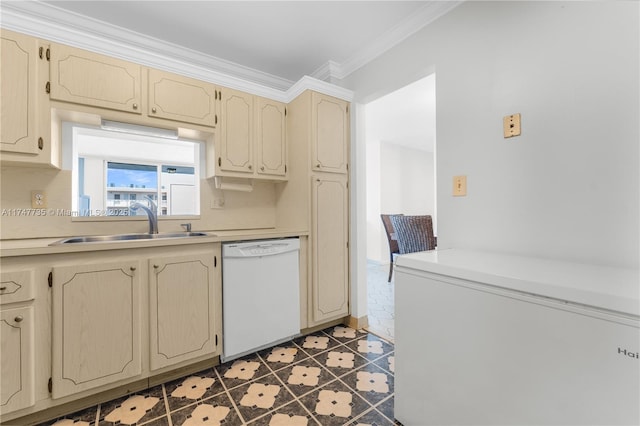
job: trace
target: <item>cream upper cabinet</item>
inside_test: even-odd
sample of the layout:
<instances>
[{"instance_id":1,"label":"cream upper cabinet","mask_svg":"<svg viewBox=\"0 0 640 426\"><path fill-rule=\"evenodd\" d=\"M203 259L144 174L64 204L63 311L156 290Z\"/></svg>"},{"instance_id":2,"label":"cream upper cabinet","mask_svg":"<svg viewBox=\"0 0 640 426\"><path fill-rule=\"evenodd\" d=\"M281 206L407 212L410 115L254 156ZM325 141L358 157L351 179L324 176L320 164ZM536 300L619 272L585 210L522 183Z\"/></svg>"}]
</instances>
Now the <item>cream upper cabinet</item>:
<instances>
[{"instance_id":1,"label":"cream upper cabinet","mask_svg":"<svg viewBox=\"0 0 640 426\"><path fill-rule=\"evenodd\" d=\"M213 165L209 164L209 176L220 176L248 178L279 181L287 179L287 143L286 120L286 105L280 102L238 91L229 89L221 89L221 127L220 137L216 144L216 152Z\"/></svg>"},{"instance_id":2,"label":"cream upper cabinet","mask_svg":"<svg viewBox=\"0 0 640 426\"><path fill-rule=\"evenodd\" d=\"M312 105L311 128L311 162L312 170L317 171L339 173L348 173L348 153L349 125L348 102L315 92L313 92L311 98Z\"/></svg>"},{"instance_id":3,"label":"cream upper cabinet","mask_svg":"<svg viewBox=\"0 0 640 426\"><path fill-rule=\"evenodd\" d=\"M217 264L220 253L203 252L194 255L153 258L149 260L150 294L150 368L154 370L205 355L213 355L221 342L221 325L218 320L220 316L221 286Z\"/></svg>"},{"instance_id":4,"label":"cream upper cabinet","mask_svg":"<svg viewBox=\"0 0 640 426\"><path fill-rule=\"evenodd\" d=\"M348 217L348 190L346 177L325 175L321 176L317 175L312 177L312 213L311 232L312 250L311 254L312 266L312 278L311 283L312 305L311 310L313 322L319 323L348 315L349 311L349 287L348 272L349 268L348 237L349 230Z\"/></svg>"},{"instance_id":5,"label":"cream upper cabinet","mask_svg":"<svg viewBox=\"0 0 640 426\"><path fill-rule=\"evenodd\" d=\"M35 38L1 29L0 64L0 149L3 153L2 159L22 163L51 164L52 158L48 96L46 92L46 84L49 78L49 68L47 60L48 44Z\"/></svg>"},{"instance_id":6,"label":"cream upper cabinet","mask_svg":"<svg viewBox=\"0 0 640 426\"><path fill-rule=\"evenodd\" d=\"M253 129L254 107L254 96L246 93L230 89L223 89L221 97L222 120L221 127L221 132L217 165L220 171L238 172L252 175L254 171L253 150L253 144L254 133Z\"/></svg>"},{"instance_id":7,"label":"cream upper cabinet","mask_svg":"<svg viewBox=\"0 0 640 426\"><path fill-rule=\"evenodd\" d=\"M129 262L99 263L85 265L53 267L53 281L52 380L53 388L52 397L56 399L75 393L141 375L141 330L140 261L134 260Z\"/></svg>"},{"instance_id":8,"label":"cream upper cabinet","mask_svg":"<svg viewBox=\"0 0 640 426\"><path fill-rule=\"evenodd\" d=\"M50 75L51 73L50 94L51 99L140 114L142 113L141 93L142 67L136 64L87 51L62 45L52 45L51 52Z\"/></svg>"},{"instance_id":9,"label":"cream upper cabinet","mask_svg":"<svg viewBox=\"0 0 640 426\"><path fill-rule=\"evenodd\" d=\"M148 103L147 114L151 117L156 117L213 127L217 124L218 120L216 107L217 103L218 91L214 85L193 79L153 69L148 69Z\"/></svg>"},{"instance_id":10,"label":"cream upper cabinet","mask_svg":"<svg viewBox=\"0 0 640 426\"><path fill-rule=\"evenodd\" d=\"M0 413L6 413L34 405L34 345L33 341L34 335L34 306L26 306L10 309L0 309L0 358L2 383L0 387Z\"/></svg>"},{"instance_id":11,"label":"cream upper cabinet","mask_svg":"<svg viewBox=\"0 0 640 426\"><path fill-rule=\"evenodd\" d=\"M38 86L37 82L38 44L37 39L2 30L1 44L0 49L1 59L0 63L1 105L0 148L4 151L34 154L38 153L38 141L36 113L36 93Z\"/></svg>"},{"instance_id":12,"label":"cream upper cabinet","mask_svg":"<svg viewBox=\"0 0 640 426\"><path fill-rule=\"evenodd\" d=\"M256 97L255 119L256 123L255 127L256 131L256 173L261 175L282 177L286 176L287 168L287 150L286 127L286 107L283 103L260 97Z\"/></svg>"}]
</instances>

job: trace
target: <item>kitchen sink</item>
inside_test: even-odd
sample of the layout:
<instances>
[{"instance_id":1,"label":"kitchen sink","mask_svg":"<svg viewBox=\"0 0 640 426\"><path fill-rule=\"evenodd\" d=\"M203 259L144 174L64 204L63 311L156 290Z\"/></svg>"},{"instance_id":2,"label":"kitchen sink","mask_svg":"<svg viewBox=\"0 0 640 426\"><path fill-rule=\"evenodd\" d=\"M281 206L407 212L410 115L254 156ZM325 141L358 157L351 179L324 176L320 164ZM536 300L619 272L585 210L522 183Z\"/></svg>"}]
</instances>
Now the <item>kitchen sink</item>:
<instances>
[{"instance_id":1,"label":"kitchen sink","mask_svg":"<svg viewBox=\"0 0 640 426\"><path fill-rule=\"evenodd\" d=\"M65 238L54 242L50 244L52 246L65 244L88 243L120 242L127 241L161 239L174 238L189 238L196 237L213 236L213 234L202 232L179 232L175 233L165 233L151 234L147 233L125 234L101 236L82 236Z\"/></svg>"}]
</instances>

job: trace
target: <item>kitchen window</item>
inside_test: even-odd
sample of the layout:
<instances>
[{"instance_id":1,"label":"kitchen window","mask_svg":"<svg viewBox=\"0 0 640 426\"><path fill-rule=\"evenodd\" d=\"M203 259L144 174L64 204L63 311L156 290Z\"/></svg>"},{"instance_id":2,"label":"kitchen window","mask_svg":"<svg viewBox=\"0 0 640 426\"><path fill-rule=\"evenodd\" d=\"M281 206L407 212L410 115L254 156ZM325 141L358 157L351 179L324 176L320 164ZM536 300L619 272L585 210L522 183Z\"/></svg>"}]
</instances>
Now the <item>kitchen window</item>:
<instances>
[{"instance_id":1,"label":"kitchen window","mask_svg":"<svg viewBox=\"0 0 640 426\"><path fill-rule=\"evenodd\" d=\"M72 216L102 218L147 215L142 209L131 208L133 203L140 203L156 209L158 216L190 216L199 215L200 206L199 197L200 174L203 142L177 138L175 133L166 130L118 123L109 123L99 128L67 122L63 123L64 157L72 173Z\"/></svg>"}]
</instances>

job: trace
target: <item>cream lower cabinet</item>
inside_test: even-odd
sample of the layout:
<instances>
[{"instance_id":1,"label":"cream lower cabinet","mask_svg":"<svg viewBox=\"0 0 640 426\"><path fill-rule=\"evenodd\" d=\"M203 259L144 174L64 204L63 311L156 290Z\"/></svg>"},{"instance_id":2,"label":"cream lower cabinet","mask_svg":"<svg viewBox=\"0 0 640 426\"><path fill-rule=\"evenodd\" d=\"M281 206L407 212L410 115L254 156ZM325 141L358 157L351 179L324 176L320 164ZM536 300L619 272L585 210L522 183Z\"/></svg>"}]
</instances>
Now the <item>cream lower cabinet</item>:
<instances>
[{"instance_id":1,"label":"cream lower cabinet","mask_svg":"<svg viewBox=\"0 0 640 426\"><path fill-rule=\"evenodd\" d=\"M218 319L221 313L220 308L221 284L214 274L214 269L217 264L217 259L211 251L187 256L154 258L149 260L150 294L150 368L154 370L205 355L215 353L218 348Z\"/></svg>"},{"instance_id":2,"label":"cream lower cabinet","mask_svg":"<svg viewBox=\"0 0 640 426\"><path fill-rule=\"evenodd\" d=\"M35 402L34 371L35 343L34 345L35 327L34 302L34 270L30 268L22 268L16 269L7 262L3 262L3 269L0 273L0 407L0 414L4 414L32 406Z\"/></svg>"},{"instance_id":3,"label":"cream lower cabinet","mask_svg":"<svg viewBox=\"0 0 640 426\"><path fill-rule=\"evenodd\" d=\"M52 399L57 399L76 394L84 396L133 381L168 372L177 367L186 367L191 363L213 358L221 352L222 312L221 274L218 264L221 250L220 243L195 246L191 245L85 253L79 255L77 263L66 259L58 259L61 263L52 267Z\"/></svg>"},{"instance_id":4,"label":"cream lower cabinet","mask_svg":"<svg viewBox=\"0 0 640 426\"><path fill-rule=\"evenodd\" d=\"M53 308L52 395L54 399L141 375L141 298L140 261L134 260L129 262L101 263L53 268Z\"/></svg>"},{"instance_id":5,"label":"cream lower cabinet","mask_svg":"<svg viewBox=\"0 0 640 426\"><path fill-rule=\"evenodd\" d=\"M16 308L0 310L0 354L1 374L0 397L0 413L7 413L34 405L34 345L33 341L34 335L34 306L25 306Z\"/></svg>"},{"instance_id":6,"label":"cream lower cabinet","mask_svg":"<svg viewBox=\"0 0 640 426\"><path fill-rule=\"evenodd\" d=\"M312 281L311 285L312 299L312 316L313 322L317 323L343 317L349 314L349 281L348 277L349 265L348 240L348 189L346 176L323 176L317 175L312 177L312 208L311 237Z\"/></svg>"}]
</instances>

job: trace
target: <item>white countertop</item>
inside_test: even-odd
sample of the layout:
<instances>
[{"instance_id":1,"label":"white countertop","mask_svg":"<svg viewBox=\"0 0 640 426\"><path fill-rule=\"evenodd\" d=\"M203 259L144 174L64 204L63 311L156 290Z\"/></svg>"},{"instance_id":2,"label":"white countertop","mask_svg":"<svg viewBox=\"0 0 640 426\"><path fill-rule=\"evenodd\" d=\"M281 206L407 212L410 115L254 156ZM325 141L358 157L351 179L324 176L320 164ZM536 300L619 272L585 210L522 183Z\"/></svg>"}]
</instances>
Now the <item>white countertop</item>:
<instances>
[{"instance_id":1,"label":"white countertop","mask_svg":"<svg viewBox=\"0 0 640 426\"><path fill-rule=\"evenodd\" d=\"M196 231L200 232L207 232L207 236L198 237L119 241L65 244L53 246L49 245L66 237L6 240L0 241L0 257L7 257L80 252L122 249L157 247L192 244L212 243L230 241L237 241L304 236L309 235L308 231L271 228L267 229L235 230L213 231Z\"/></svg>"},{"instance_id":2,"label":"white countertop","mask_svg":"<svg viewBox=\"0 0 640 426\"><path fill-rule=\"evenodd\" d=\"M628 314L640 317L640 270L619 268L513 255L461 249L447 249L401 255L396 259L396 266L398 271L405 269L422 271L537 295Z\"/></svg>"}]
</instances>

